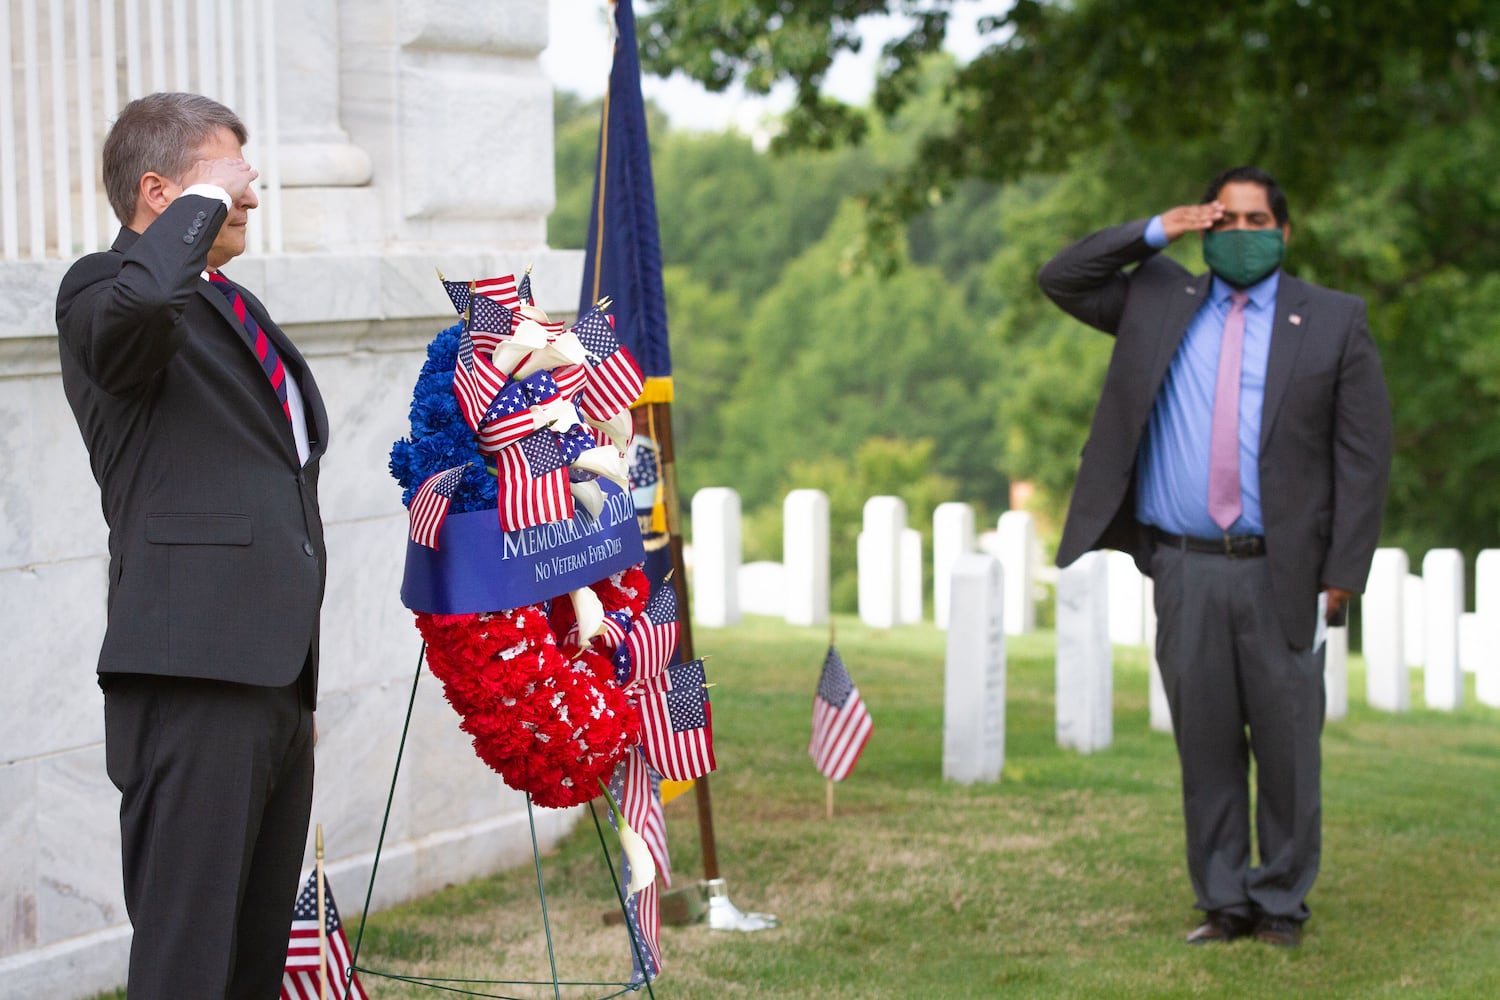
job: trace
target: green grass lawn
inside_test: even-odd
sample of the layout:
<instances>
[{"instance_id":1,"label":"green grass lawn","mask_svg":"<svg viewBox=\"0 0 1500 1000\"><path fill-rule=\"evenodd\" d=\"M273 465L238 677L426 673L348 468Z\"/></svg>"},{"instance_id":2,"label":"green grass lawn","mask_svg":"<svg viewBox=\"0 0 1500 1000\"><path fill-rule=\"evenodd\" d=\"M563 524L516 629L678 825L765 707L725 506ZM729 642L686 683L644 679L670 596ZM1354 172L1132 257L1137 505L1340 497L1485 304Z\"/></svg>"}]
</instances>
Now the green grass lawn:
<instances>
[{"instance_id":1,"label":"green grass lawn","mask_svg":"<svg viewBox=\"0 0 1500 1000\"><path fill-rule=\"evenodd\" d=\"M711 931L701 925L662 929L666 968L653 989L664 1000L711 998L1500 997L1500 713L1474 703L1455 713L1380 714L1363 705L1363 663L1352 665L1350 715L1324 731L1324 860L1302 948L1288 952L1249 941L1190 948L1181 939L1197 921L1185 872L1176 761L1171 738L1148 730L1146 651L1116 649L1114 746L1088 757L1055 746L1051 634L1009 639L1006 760L1001 782L964 788L941 781L943 634L929 625L883 632L840 618L838 645L875 719L875 732L855 772L837 787L835 817L824 819L824 784L805 753L812 698L828 633L755 618L732 630L697 630L696 646L709 660L719 768L711 785L720 866L736 906L779 915L780 928L751 934ZM549 980L534 872L525 866L371 916L359 958L361 967L408 974L503 980ZM543 864L563 980L621 980L630 971L625 931L602 921L612 890L592 822L587 817ZM677 886L691 885L702 873L692 792L666 807ZM364 975L372 1000L453 995ZM483 995L551 997L552 988L462 986ZM364 887L339 887L352 942ZM602 997L608 988L563 989L563 997ZM1414 672L1413 705L1421 705L1420 672Z\"/></svg>"}]
</instances>

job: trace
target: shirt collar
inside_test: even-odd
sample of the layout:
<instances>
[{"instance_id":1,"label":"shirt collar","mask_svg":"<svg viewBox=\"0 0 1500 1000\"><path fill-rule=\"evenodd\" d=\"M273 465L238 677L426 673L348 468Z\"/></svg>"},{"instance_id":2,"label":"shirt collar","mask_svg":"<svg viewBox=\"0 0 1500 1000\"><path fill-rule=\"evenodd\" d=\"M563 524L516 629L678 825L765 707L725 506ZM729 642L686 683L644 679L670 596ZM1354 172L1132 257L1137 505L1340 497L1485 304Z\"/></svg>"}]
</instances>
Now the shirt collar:
<instances>
[{"instance_id":1,"label":"shirt collar","mask_svg":"<svg viewBox=\"0 0 1500 1000\"><path fill-rule=\"evenodd\" d=\"M1258 310L1274 305L1279 287L1280 271L1279 267L1270 275L1244 290L1249 295L1251 304ZM1217 275L1213 275L1209 299L1218 307L1226 308L1231 294L1235 289Z\"/></svg>"}]
</instances>

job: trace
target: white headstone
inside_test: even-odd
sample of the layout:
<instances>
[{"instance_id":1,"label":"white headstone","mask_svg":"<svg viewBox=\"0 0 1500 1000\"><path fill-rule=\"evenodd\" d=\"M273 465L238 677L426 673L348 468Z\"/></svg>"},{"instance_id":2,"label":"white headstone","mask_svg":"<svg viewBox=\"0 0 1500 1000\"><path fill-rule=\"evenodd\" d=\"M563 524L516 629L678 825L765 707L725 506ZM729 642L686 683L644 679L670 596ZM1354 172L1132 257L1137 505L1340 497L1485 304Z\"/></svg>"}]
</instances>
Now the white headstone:
<instances>
[{"instance_id":1,"label":"white headstone","mask_svg":"<svg viewBox=\"0 0 1500 1000\"><path fill-rule=\"evenodd\" d=\"M1362 622L1361 643L1366 665L1366 700L1372 707L1395 712L1406 712L1410 706L1409 670L1404 641L1405 625L1409 619L1404 610L1408 561L1405 551L1398 548L1382 548L1375 551L1362 603Z\"/></svg>"},{"instance_id":2,"label":"white headstone","mask_svg":"<svg viewBox=\"0 0 1500 1000\"><path fill-rule=\"evenodd\" d=\"M954 559L950 591L951 623L948 630L945 661L943 779L965 783L999 780L1004 761L1006 682L1006 660L1003 603L1004 577L997 559L988 555L967 552Z\"/></svg>"},{"instance_id":3,"label":"white headstone","mask_svg":"<svg viewBox=\"0 0 1500 1000\"><path fill-rule=\"evenodd\" d=\"M1001 514L997 524L997 543L1005 579L1005 626L1007 635L1027 634L1035 630L1035 604L1033 591L1037 547L1035 521L1029 512L1012 510Z\"/></svg>"},{"instance_id":4,"label":"white headstone","mask_svg":"<svg viewBox=\"0 0 1500 1000\"><path fill-rule=\"evenodd\" d=\"M900 569L899 582L900 620L902 624L919 624L923 619L923 540L919 530L912 528L905 528L900 537Z\"/></svg>"},{"instance_id":5,"label":"white headstone","mask_svg":"<svg viewBox=\"0 0 1500 1000\"><path fill-rule=\"evenodd\" d=\"M694 622L709 627L724 627L740 622L738 579L741 560L741 538L740 499L736 491L727 487L710 487L699 490L692 498L693 588L692 614Z\"/></svg>"},{"instance_id":6,"label":"white headstone","mask_svg":"<svg viewBox=\"0 0 1500 1000\"><path fill-rule=\"evenodd\" d=\"M1108 550L1105 554L1108 566L1109 618L1110 639L1115 645L1141 646L1145 637L1145 606L1146 600L1145 577L1138 569L1132 556L1117 550Z\"/></svg>"},{"instance_id":7,"label":"white headstone","mask_svg":"<svg viewBox=\"0 0 1500 1000\"><path fill-rule=\"evenodd\" d=\"M738 580L738 592L740 608L743 613L781 617L785 614L786 600L786 575L783 564L769 561L756 561L743 564L739 569Z\"/></svg>"},{"instance_id":8,"label":"white headstone","mask_svg":"<svg viewBox=\"0 0 1500 1000\"><path fill-rule=\"evenodd\" d=\"M1154 603L1154 582L1148 577L1145 582L1145 640L1149 653L1148 687L1149 719L1149 728L1154 731L1172 733L1172 722L1169 704L1156 653L1156 639L1157 621Z\"/></svg>"},{"instance_id":9,"label":"white headstone","mask_svg":"<svg viewBox=\"0 0 1500 1000\"><path fill-rule=\"evenodd\" d=\"M1324 672L1326 707L1325 718L1330 721L1343 720L1348 714L1348 627L1330 627L1327 631L1324 659Z\"/></svg>"},{"instance_id":10,"label":"white headstone","mask_svg":"<svg viewBox=\"0 0 1500 1000\"><path fill-rule=\"evenodd\" d=\"M829 500L824 492L813 489L800 489L789 492L783 504L783 565L785 569L785 620L792 625L821 625L828 621L830 604L829 555Z\"/></svg>"},{"instance_id":11,"label":"white headstone","mask_svg":"<svg viewBox=\"0 0 1500 1000\"><path fill-rule=\"evenodd\" d=\"M1422 576L1408 572L1403 582L1404 636L1403 653L1406 665L1412 667L1421 666L1425 660L1425 602Z\"/></svg>"},{"instance_id":12,"label":"white headstone","mask_svg":"<svg viewBox=\"0 0 1500 1000\"><path fill-rule=\"evenodd\" d=\"M1458 657L1458 621L1464 607L1464 562L1462 553L1456 549L1433 549L1424 556L1422 570L1425 614L1424 633L1426 654L1424 661L1424 695L1428 707L1445 710L1457 709L1463 704L1464 680Z\"/></svg>"},{"instance_id":13,"label":"white headstone","mask_svg":"<svg viewBox=\"0 0 1500 1000\"><path fill-rule=\"evenodd\" d=\"M1103 749L1112 743L1113 662L1108 627L1108 566L1103 553L1090 552L1059 572L1057 587L1056 669L1056 728L1058 745L1087 753Z\"/></svg>"},{"instance_id":14,"label":"white headstone","mask_svg":"<svg viewBox=\"0 0 1500 1000\"><path fill-rule=\"evenodd\" d=\"M1477 612L1465 612L1460 615L1458 626L1458 658L1460 667L1466 675L1477 673L1477 668L1484 656L1484 648L1482 644L1485 638Z\"/></svg>"},{"instance_id":15,"label":"white headstone","mask_svg":"<svg viewBox=\"0 0 1500 1000\"><path fill-rule=\"evenodd\" d=\"M1476 682L1476 698L1484 705L1500 708L1500 549L1487 549L1480 552L1476 560L1475 583L1476 630L1479 634L1475 666Z\"/></svg>"},{"instance_id":16,"label":"white headstone","mask_svg":"<svg viewBox=\"0 0 1500 1000\"><path fill-rule=\"evenodd\" d=\"M947 628L949 623L949 596L952 572L959 555L974 552L976 548L976 525L974 511L969 504L957 502L947 502L937 506L933 518L933 575L934 621L939 628Z\"/></svg>"},{"instance_id":17,"label":"white headstone","mask_svg":"<svg viewBox=\"0 0 1500 1000\"><path fill-rule=\"evenodd\" d=\"M861 619L868 625L879 628L892 628L900 622L900 537L906 526L906 505L899 497L877 496L867 500L863 512L863 526L858 545L858 602Z\"/></svg>"}]
</instances>

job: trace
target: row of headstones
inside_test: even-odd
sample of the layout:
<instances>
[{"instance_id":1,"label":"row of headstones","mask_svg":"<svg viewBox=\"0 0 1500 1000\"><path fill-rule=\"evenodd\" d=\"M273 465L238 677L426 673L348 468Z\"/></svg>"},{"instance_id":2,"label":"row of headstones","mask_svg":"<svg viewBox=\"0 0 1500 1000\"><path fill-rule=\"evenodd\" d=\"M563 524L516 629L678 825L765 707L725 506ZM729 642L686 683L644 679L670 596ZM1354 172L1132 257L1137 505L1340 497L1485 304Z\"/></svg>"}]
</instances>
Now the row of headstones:
<instances>
[{"instance_id":1,"label":"row of headstones","mask_svg":"<svg viewBox=\"0 0 1500 1000\"><path fill-rule=\"evenodd\" d=\"M1034 628L1038 546L1033 520L1022 511L1002 514L995 532L976 540L973 510L964 503L942 504L934 514L934 608L937 625L946 628L944 776L957 781L995 780L1004 761L1005 635L1021 634ZM1481 553L1476 564L1476 612L1464 612L1464 563L1458 550L1433 550L1423 560L1421 577L1412 577L1401 549L1378 550L1364 596L1362 637L1367 666L1366 698L1371 706L1397 712L1409 709L1409 666L1424 664L1424 697L1431 708L1453 709L1462 703L1464 668L1476 673L1476 695L1486 705L1500 706L1500 549ZM1152 650L1149 698L1150 728L1170 733L1172 721L1154 656L1155 623L1150 584L1126 553L1089 553L1056 576L1056 734L1060 745L1088 753L1108 747L1113 735L1113 646L1143 644ZM753 610L783 614L790 624L816 625L828 621L829 502L820 490L794 490L784 502L784 562L752 576L740 565L739 500L733 489L703 489L693 498L694 618L705 625L727 625L739 620L739 582L744 579L756 593ZM922 547L919 533L907 527L905 504L896 497L874 497L866 503L858 548L860 617L875 627L892 627L922 619ZM1335 626L1323 635L1328 719L1343 719L1348 710L1348 629Z\"/></svg>"},{"instance_id":2,"label":"row of headstones","mask_svg":"<svg viewBox=\"0 0 1500 1000\"><path fill-rule=\"evenodd\" d=\"M718 628L738 623L743 610L783 616L790 625L818 625L828 622L830 607L830 517L828 497L821 490L802 489L789 492L783 504L783 562L742 565L741 508L737 492L727 487L700 489L692 499L693 620L700 624ZM936 625L946 628L950 618L951 575L956 560L963 554L986 550L999 560L1007 581L1004 615L1005 632L1014 635L1035 630L1036 578L1040 553L1034 520L1029 513L1014 510L1001 515L994 532L978 536L974 511L967 503L939 504L933 518L933 612ZM867 500L857 544L859 617L872 627L889 628L924 620L922 533L907 526L907 507L899 497L879 496Z\"/></svg>"}]
</instances>

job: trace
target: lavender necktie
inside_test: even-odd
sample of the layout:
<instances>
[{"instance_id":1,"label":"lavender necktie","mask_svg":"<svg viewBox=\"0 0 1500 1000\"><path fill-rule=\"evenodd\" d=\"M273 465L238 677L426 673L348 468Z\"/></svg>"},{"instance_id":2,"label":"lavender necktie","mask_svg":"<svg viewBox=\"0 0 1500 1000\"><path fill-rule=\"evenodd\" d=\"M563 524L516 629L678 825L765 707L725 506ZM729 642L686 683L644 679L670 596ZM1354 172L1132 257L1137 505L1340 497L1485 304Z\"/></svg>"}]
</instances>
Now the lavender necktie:
<instances>
[{"instance_id":1,"label":"lavender necktie","mask_svg":"<svg viewBox=\"0 0 1500 1000\"><path fill-rule=\"evenodd\" d=\"M1241 291L1231 293L1232 306L1225 321L1220 349L1211 432L1208 489L1208 512L1218 526L1226 531L1240 515L1242 508L1239 471L1238 423L1245 314L1248 295Z\"/></svg>"}]
</instances>

